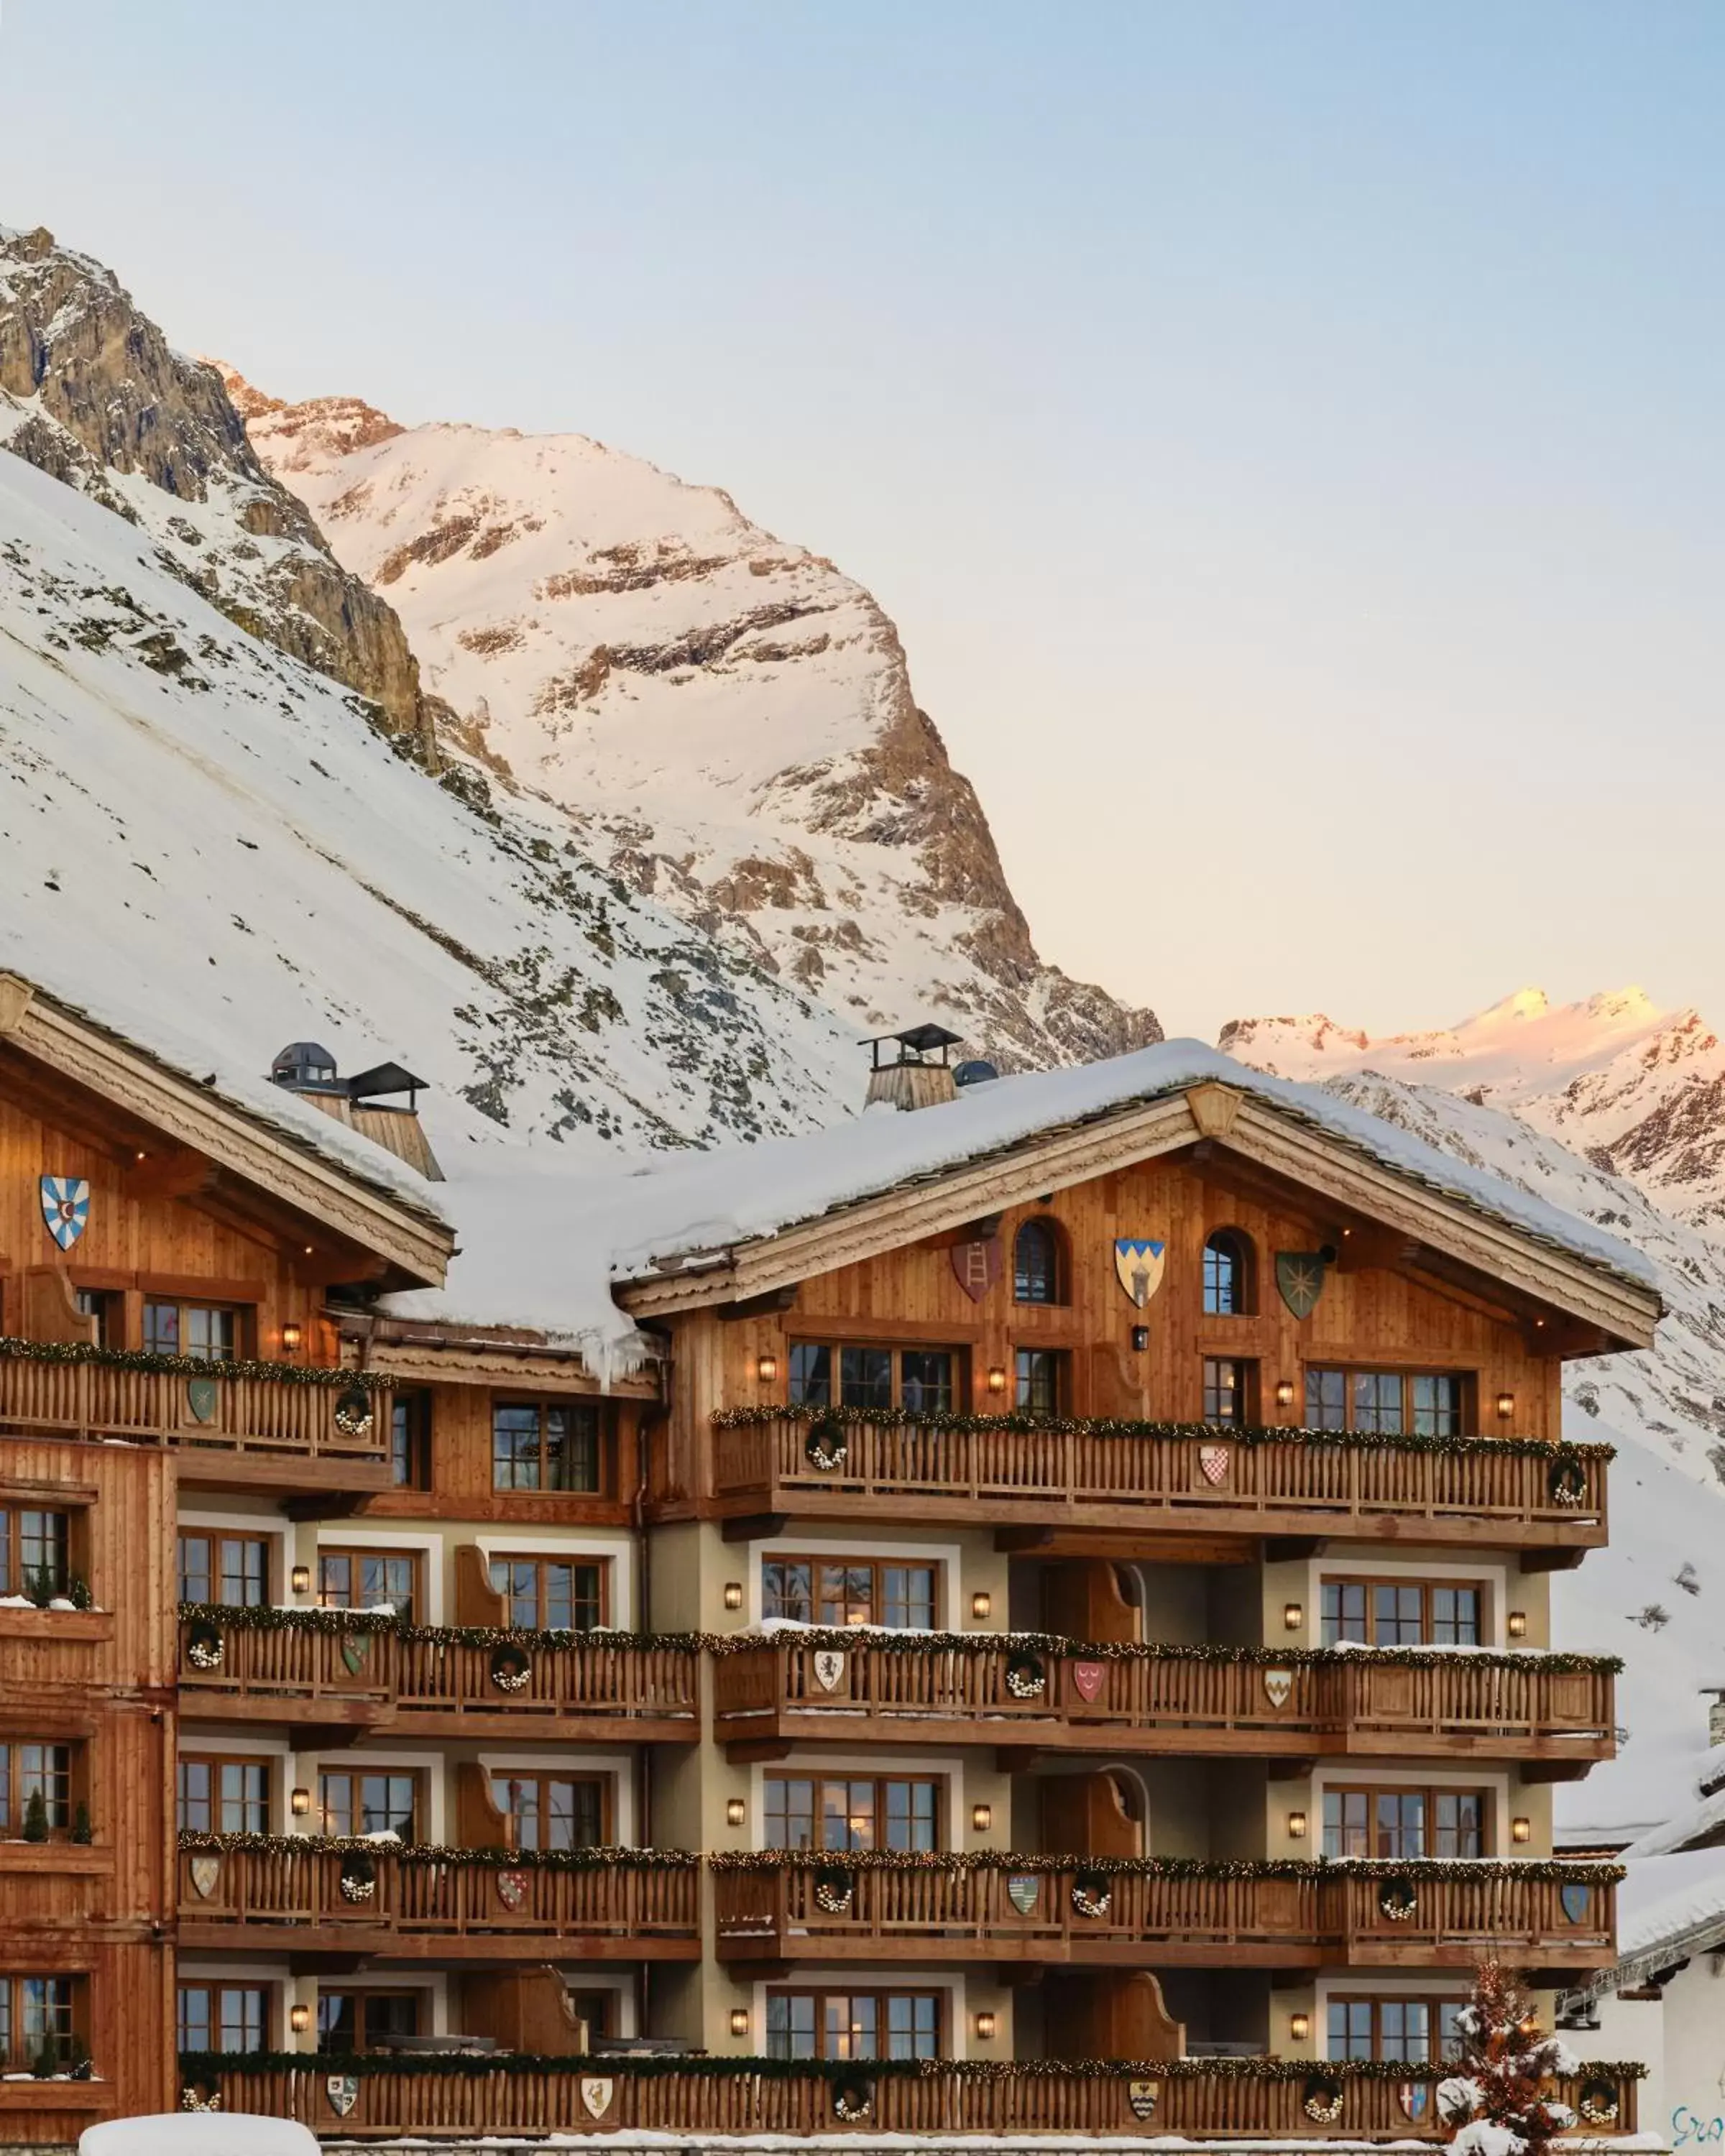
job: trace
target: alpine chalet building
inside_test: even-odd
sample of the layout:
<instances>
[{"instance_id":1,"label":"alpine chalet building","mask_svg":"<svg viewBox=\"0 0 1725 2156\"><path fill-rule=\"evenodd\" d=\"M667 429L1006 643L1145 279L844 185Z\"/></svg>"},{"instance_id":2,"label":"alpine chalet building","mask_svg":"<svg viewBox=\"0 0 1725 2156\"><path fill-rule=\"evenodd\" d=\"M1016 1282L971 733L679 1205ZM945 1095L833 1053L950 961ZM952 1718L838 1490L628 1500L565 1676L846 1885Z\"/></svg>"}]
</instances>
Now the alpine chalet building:
<instances>
[{"instance_id":1,"label":"alpine chalet building","mask_svg":"<svg viewBox=\"0 0 1725 2156\"><path fill-rule=\"evenodd\" d=\"M1614 1866L1552 1858L1550 1789L1612 1754L1615 1664L1563 1653L1550 1635L1548 1580L1606 1540L1609 1449L1560 1440L1564 1361L1649 1345L1660 1306L1640 1258L1598 1231L1333 1101L1178 1042L1087 1069L955 1086L937 1028L876 1045L868 1114L810 1137L582 1177L535 1152L438 1163L411 1072L388 1063L347 1078L318 1043L259 1044L255 1078L201 1075L27 980L0 983L0 2144L66 2145L97 2118L183 2106L290 2113L322 2135L888 2132L1439 2138L1432 2088L1474 1963L1495 1953L1557 1992L1615 1963ZM1634 2128L1634 2076L1588 2065L1566 2094L1594 2133Z\"/></svg>"}]
</instances>

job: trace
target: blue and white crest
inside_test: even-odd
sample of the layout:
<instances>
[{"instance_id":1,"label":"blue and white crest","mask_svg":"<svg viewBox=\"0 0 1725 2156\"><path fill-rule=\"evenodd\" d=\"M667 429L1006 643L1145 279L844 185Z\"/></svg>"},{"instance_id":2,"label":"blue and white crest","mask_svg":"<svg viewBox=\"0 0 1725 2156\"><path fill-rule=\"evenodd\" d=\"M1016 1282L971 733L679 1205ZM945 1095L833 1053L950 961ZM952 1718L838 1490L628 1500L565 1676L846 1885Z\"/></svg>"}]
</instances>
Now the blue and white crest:
<instances>
[{"instance_id":1,"label":"blue and white crest","mask_svg":"<svg viewBox=\"0 0 1725 2156\"><path fill-rule=\"evenodd\" d=\"M1164 1263L1165 1243L1142 1238L1118 1238L1115 1243L1116 1272L1128 1298L1141 1310L1146 1306L1161 1284Z\"/></svg>"},{"instance_id":2,"label":"blue and white crest","mask_svg":"<svg viewBox=\"0 0 1725 2156\"><path fill-rule=\"evenodd\" d=\"M40 1201L44 1222L59 1249L66 1251L80 1239L87 1224L91 1200L88 1180L44 1175L40 1178Z\"/></svg>"}]
</instances>

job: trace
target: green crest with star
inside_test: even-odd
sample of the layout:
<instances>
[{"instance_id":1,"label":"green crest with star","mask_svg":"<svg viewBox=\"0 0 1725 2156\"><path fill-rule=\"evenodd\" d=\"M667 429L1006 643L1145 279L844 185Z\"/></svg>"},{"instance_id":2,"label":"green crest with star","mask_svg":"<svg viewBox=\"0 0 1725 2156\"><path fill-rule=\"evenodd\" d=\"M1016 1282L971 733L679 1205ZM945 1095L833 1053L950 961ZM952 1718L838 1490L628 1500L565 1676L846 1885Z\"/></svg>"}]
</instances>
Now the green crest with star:
<instances>
[{"instance_id":1,"label":"green crest with star","mask_svg":"<svg viewBox=\"0 0 1725 2156\"><path fill-rule=\"evenodd\" d=\"M1309 1316L1321 1297L1326 1282L1327 1267L1324 1257L1317 1253L1277 1252L1274 1261L1276 1285L1283 1301L1296 1317L1301 1320Z\"/></svg>"}]
</instances>

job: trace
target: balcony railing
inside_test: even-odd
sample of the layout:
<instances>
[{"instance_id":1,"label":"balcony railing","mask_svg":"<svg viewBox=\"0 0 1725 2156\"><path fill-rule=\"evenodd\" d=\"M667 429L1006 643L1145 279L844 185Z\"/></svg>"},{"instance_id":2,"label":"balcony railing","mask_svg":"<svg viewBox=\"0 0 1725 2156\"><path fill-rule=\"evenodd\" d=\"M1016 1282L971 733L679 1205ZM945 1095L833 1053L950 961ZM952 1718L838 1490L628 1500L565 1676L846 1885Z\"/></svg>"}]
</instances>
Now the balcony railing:
<instances>
[{"instance_id":1,"label":"balcony railing","mask_svg":"<svg viewBox=\"0 0 1725 2156\"><path fill-rule=\"evenodd\" d=\"M1582 1549L1606 1541L1605 1469L1612 1448L1511 1438L1443 1440L1108 1421L1041 1423L1019 1416L870 1417L859 1411L739 1409L713 1418L714 1484L720 1508L728 1513L984 1522L1041 1532L1190 1529L1249 1535L1381 1537L1389 1520L1404 1532L1443 1542Z\"/></svg>"},{"instance_id":2,"label":"balcony railing","mask_svg":"<svg viewBox=\"0 0 1725 2156\"><path fill-rule=\"evenodd\" d=\"M1009 2069L943 2061L821 2066L743 2058L692 2061L583 2059L420 2060L407 2072L387 2060L204 2055L181 2060L182 2090L193 2102L218 2098L222 2110L294 2118L323 2136L506 2136L634 2132L688 2135L821 2135L1172 2136L1192 2138L1447 2140L1452 2129L1440 2118L1435 2090L1453 2067L1240 2061L1224 2071L1208 2061L1026 2063ZM1552 2092L1579 2116L1578 2135L1635 2133L1639 2066L1584 2064Z\"/></svg>"},{"instance_id":3,"label":"balcony railing","mask_svg":"<svg viewBox=\"0 0 1725 2156\"><path fill-rule=\"evenodd\" d=\"M765 1746L820 1739L989 1743L1044 1749L1189 1755L1205 1753L1360 1756L1448 1752L1460 1738L1472 1754L1587 1763L1614 1754L1615 1674L1620 1666L1614 1658L1412 1650L1288 1651L1082 1645L1045 1635L902 1633L889 1638L838 1630L786 1632L728 1642L714 1665L715 1733L732 1744Z\"/></svg>"},{"instance_id":4,"label":"balcony railing","mask_svg":"<svg viewBox=\"0 0 1725 2156\"><path fill-rule=\"evenodd\" d=\"M1260 1863L945 1855L910 1859L887 1855L762 1853L714 1856L717 1951L722 1961L947 1960L1089 1965L1168 1965L1468 1964L1488 1954L1553 1969L1603 1966L1614 1954L1615 1866L1552 1861Z\"/></svg>"},{"instance_id":5,"label":"balcony railing","mask_svg":"<svg viewBox=\"0 0 1725 2156\"><path fill-rule=\"evenodd\" d=\"M182 1948L283 1946L298 1953L331 1949L449 1955L507 1953L514 1943L543 1959L547 1941L557 1940L558 1953L598 1959L698 1958L700 1864L685 1852L622 1849L552 1854L406 1846L368 1840L185 1834L179 1840L179 1938Z\"/></svg>"},{"instance_id":6,"label":"balcony railing","mask_svg":"<svg viewBox=\"0 0 1725 2156\"><path fill-rule=\"evenodd\" d=\"M180 1687L186 1710L199 1715L354 1725L438 1735L491 1727L525 1737L542 1723L564 1742L613 1739L693 1743L698 1739L698 1648L689 1639L412 1626L393 1618L321 1609L295 1612L185 1604L180 1614Z\"/></svg>"},{"instance_id":7,"label":"balcony railing","mask_svg":"<svg viewBox=\"0 0 1725 2156\"><path fill-rule=\"evenodd\" d=\"M283 1459L387 1466L392 1399L388 1389L353 1373L257 1362L230 1363L8 1338L0 1341L0 1429L158 1442L193 1452L207 1448Z\"/></svg>"}]
</instances>

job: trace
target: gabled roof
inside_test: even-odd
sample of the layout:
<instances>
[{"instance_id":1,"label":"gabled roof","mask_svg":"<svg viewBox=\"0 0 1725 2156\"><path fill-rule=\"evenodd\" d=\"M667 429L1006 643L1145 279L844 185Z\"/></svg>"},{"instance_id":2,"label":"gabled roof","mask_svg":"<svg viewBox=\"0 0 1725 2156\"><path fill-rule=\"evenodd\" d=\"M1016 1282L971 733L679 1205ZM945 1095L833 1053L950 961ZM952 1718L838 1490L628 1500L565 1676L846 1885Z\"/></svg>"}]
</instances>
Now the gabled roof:
<instances>
[{"instance_id":1,"label":"gabled roof","mask_svg":"<svg viewBox=\"0 0 1725 2156\"><path fill-rule=\"evenodd\" d=\"M1683 1958L1725 1946L1725 1847L1626 1860L1617 1900L1619 1960L1609 1969L1592 1972L1568 1996L1578 2002L1644 1984Z\"/></svg>"},{"instance_id":2,"label":"gabled roof","mask_svg":"<svg viewBox=\"0 0 1725 2156\"><path fill-rule=\"evenodd\" d=\"M287 1090L261 1077L216 1071L194 1076L199 1057L188 1045L178 1060L101 1022L15 974L0 973L0 1043L208 1161L258 1192L390 1264L398 1274L429 1283L443 1280L454 1239L430 1186L395 1159Z\"/></svg>"}]
</instances>

